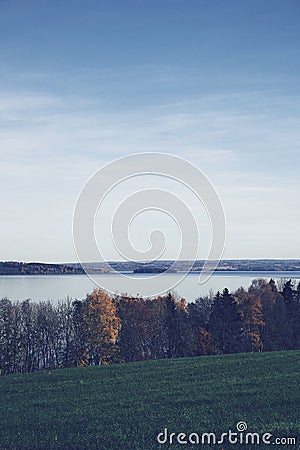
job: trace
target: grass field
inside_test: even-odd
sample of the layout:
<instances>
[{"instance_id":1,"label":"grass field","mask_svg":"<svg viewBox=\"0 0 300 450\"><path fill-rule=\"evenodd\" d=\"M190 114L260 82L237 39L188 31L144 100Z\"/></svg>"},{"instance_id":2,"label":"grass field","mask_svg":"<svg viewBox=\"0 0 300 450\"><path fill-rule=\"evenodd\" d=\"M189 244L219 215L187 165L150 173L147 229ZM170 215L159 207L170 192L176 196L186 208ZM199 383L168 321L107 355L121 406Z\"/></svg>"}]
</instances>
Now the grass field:
<instances>
[{"instance_id":1,"label":"grass field","mask_svg":"<svg viewBox=\"0 0 300 450\"><path fill-rule=\"evenodd\" d=\"M235 445L223 444L213 445L171 444L159 445L156 438L166 427L170 433L196 433L213 432L219 435L230 430L237 431L236 424L241 421L246 422L248 426L247 432L272 433L274 437L298 437L297 445L275 445L277 449L298 449L300 432L300 352L287 352L217 356L153 361L109 366L54 370L31 374L4 376L0 378L1 409L0 414L0 449L91 449L106 450L175 448L230 449L242 450L270 448L270 445Z\"/></svg>"}]
</instances>

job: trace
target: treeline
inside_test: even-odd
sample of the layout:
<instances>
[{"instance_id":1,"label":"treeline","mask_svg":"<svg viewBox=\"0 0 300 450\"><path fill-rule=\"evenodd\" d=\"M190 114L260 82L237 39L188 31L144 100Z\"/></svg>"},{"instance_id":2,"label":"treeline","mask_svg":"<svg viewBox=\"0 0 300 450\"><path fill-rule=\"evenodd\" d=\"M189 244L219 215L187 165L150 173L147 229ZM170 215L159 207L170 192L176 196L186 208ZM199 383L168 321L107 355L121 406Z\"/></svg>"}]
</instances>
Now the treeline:
<instances>
[{"instance_id":1,"label":"treeline","mask_svg":"<svg viewBox=\"0 0 300 450\"><path fill-rule=\"evenodd\" d=\"M300 282L297 287L290 279L278 287L273 280L261 280L254 280L248 290L241 288L231 294L227 289L215 295L199 298L190 304L183 299L178 300L171 294L152 299L136 298L123 295L112 298L105 291L95 290L82 301L68 299L58 304L47 302L34 303L29 300L13 302L5 298L0 301L0 370L1 374L32 372L43 369L104 364L165 358L246 352L256 352L278 350L300 349Z\"/></svg>"},{"instance_id":2,"label":"treeline","mask_svg":"<svg viewBox=\"0 0 300 450\"><path fill-rule=\"evenodd\" d=\"M0 262L0 275L55 275L78 274L83 274L84 270L80 267L74 265L60 264L38 263L33 262L31 263L18 262L12 261L6 262Z\"/></svg>"}]
</instances>

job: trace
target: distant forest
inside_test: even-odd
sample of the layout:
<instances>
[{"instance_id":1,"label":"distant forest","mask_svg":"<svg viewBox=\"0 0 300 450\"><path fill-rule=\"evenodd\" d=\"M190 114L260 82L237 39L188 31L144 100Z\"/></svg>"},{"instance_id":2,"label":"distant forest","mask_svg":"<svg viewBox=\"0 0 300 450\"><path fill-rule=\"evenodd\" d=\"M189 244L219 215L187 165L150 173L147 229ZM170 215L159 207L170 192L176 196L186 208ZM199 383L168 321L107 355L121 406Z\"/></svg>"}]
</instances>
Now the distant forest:
<instances>
[{"instance_id":1,"label":"distant forest","mask_svg":"<svg viewBox=\"0 0 300 450\"><path fill-rule=\"evenodd\" d=\"M45 369L118 363L155 359L230 353L300 349L300 285L291 280L277 284L272 280L255 279L247 290L242 287L231 293L226 288L215 295L202 297L189 304L184 298L178 299L171 294L152 299L120 295L113 297L101 290L95 290L83 300L74 300L68 299L58 304L43 301L36 303L29 300L13 302L6 298L0 300L0 374L32 372Z\"/></svg>"},{"instance_id":2,"label":"distant forest","mask_svg":"<svg viewBox=\"0 0 300 450\"><path fill-rule=\"evenodd\" d=\"M84 270L79 266L75 265L59 264L50 264L33 262L29 263L20 262L12 261L6 262L0 262L0 275L55 275L78 274L83 274Z\"/></svg>"}]
</instances>

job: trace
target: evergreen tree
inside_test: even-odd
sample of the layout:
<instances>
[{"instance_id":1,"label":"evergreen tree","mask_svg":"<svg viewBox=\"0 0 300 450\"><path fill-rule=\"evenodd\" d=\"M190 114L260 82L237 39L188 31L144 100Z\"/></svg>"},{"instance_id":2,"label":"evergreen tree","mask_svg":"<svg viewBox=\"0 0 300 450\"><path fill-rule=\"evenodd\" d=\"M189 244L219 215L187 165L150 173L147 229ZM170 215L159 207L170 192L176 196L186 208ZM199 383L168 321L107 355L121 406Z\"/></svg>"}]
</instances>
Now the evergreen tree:
<instances>
[{"instance_id":1,"label":"evergreen tree","mask_svg":"<svg viewBox=\"0 0 300 450\"><path fill-rule=\"evenodd\" d=\"M208 331L211 333L213 345L219 353L236 353L242 351L244 346L244 330L241 312L238 303L238 299L230 294L226 287L221 294L218 292L214 299L213 309L210 317Z\"/></svg>"},{"instance_id":2,"label":"evergreen tree","mask_svg":"<svg viewBox=\"0 0 300 450\"><path fill-rule=\"evenodd\" d=\"M299 283L297 289L295 289L295 282L294 284L290 278L289 280L284 283L284 284L282 293L286 307L286 314L290 331L290 338L291 342L289 348L294 349L299 349L300 329L300 290Z\"/></svg>"}]
</instances>

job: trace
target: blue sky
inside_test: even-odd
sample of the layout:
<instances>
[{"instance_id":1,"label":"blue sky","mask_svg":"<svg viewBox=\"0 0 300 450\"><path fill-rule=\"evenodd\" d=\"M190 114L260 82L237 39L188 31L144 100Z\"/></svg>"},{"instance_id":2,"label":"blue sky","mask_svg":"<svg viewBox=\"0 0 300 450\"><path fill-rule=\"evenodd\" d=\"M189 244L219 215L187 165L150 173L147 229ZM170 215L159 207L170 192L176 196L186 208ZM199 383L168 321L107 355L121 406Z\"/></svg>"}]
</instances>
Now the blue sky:
<instances>
[{"instance_id":1,"label":"blue sky","mask_svg":"<svg viewBox=\"0 0 300 450\"><path fill-rule=\"evenodd\" d=\"M101 166L116 158L130 154L150 151L170 153L187 159L198 166L209 178L216 188L224 206L227 224L226 258L300 258L299 212L300 74L300 4L298 0L234 1L170 0L150 1L94 1L78 2L2 0L0 6L0 134L1 260L76 261L72 240L72 216L76 198L87 179ZM136 231L136 237L146 224L141 222ZM107 255L113 259L114 255L107 246Z\"/></svg>"}]
</instances>

